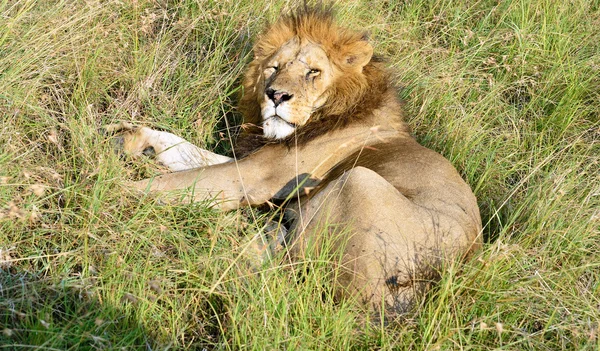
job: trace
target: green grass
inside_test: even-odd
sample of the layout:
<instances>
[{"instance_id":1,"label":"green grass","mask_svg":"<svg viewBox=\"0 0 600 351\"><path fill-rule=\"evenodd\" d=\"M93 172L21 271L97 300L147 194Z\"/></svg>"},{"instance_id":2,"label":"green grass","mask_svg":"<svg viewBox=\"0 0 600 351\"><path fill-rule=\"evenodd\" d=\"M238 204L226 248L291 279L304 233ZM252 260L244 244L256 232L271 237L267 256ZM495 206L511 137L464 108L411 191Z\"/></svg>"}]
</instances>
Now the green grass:
<instances>
[{"instance_id":1,"label":"green grass","mask_svg":"<svg viewBox=\"0 0 600 351\"><path fill-rule=\"evenodd\" d=\"M284 260L258 269L250 263L248 241L260 228L261 218L249 210L222 214L200 205L159 206L152 198L135 198L122 189L127 180L159 172L152 162L123 162L97 128L122 119L169 130L203 147L228 150L228 125L240 120L234 109L239 78L250 58L252 41L263 25L291 7L288 1L64 1L0 0L0 345L0 349L78 350L83 349L262 349L547 350L600 350L600 2L596 0L551 1L547 0L494 1L440 0L339 2L338 19L351 27L368 29L377 52L385 55L406 100L410 123L419 141L450 159L476 192L482 213L486 245L469 263L448 267L440 283L416 311L401 322L381 325L364 315L350 300L337 305L330 303L331 261L324 253L294 265Z\"/></svg>"}]
</instances>

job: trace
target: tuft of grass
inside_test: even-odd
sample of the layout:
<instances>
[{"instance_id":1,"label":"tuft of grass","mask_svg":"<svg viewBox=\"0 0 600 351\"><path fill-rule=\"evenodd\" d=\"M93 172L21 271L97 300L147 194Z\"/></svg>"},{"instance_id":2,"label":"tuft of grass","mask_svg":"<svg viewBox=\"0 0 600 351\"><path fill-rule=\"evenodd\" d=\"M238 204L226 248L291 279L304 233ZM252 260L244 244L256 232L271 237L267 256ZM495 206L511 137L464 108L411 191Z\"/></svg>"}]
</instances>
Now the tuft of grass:
<instances>
[{"instance_id":1,"label":"tuft of grass","mask_svg":"<svg viewBox=\"0 0 600 351\"><path fill-rule=\"evenodd\" d=\"M250 238L260 231L265 219L251 210L220 214L201 204L159 205L154 199L131 196L125 189L125 180L161 171L151 162L123 162L98 130L104 124L125 120L168 130L206 148L226 151L238 117L234 107L240 77L249 58L252 41L263 25L294 5L288 1L251 2L247 1L70 1L0 0L0 349L78 350L83 349L329 349L600 350L600 119L600 2L593 0L554 2L543 0L485 1L356 1L337 4L338 19L352 28L369 30L376 52L384 55L401 89L415 134L422 143L449 158L473 188L480 202L486 240L483 250L466 264L449 264L440 281L414 313L384 325L347 301L334 305L330 299L335 260L326 253L327 239L305 262L293 263L283 258L260 268L250 262Z\"/></svg>"}]
</instances>

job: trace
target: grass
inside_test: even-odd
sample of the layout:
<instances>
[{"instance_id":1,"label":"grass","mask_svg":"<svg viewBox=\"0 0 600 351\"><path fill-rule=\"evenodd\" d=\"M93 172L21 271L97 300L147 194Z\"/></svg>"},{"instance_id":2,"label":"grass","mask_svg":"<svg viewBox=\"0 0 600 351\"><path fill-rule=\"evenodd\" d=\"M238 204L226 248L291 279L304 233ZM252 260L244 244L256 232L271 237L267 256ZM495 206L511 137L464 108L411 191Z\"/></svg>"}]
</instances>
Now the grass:
<instances>
[{"instance_id":1,"label":"grass","mask_svg":"<svg viewBox=\"0 0 600 351\"><path fill-rule=\"evenodd\" d=\"M228 151L228 125L240 120L234 109L239 78L250 58L251 41L266 23L291 7L291 1L66 1L0 0L0 331L0 349L78 350L83 349L320 349L343 350L381 349L430 350L600 350L600 2L596 0L551 1L543 0L488 1L444 0L339 2L338 19L354 28L367 28L377 52L385 56L403 92L414 133L422 143L448 157L474 189L480 203L486 240L483 250L463 266L449 266L440 283L417 310L401 322L382 325L370 320L350 300L334 306L327 298L332 277L331 260L322 254L295 265L284 262L255 269L245 247L262 222L248 210L220 214L200 204L160 206L151 198L132 197L122 190L126 180L159 172L152 162L123 162L97 128L122 119L168 130L206 148Z\"/></svg>"}]
</instances>

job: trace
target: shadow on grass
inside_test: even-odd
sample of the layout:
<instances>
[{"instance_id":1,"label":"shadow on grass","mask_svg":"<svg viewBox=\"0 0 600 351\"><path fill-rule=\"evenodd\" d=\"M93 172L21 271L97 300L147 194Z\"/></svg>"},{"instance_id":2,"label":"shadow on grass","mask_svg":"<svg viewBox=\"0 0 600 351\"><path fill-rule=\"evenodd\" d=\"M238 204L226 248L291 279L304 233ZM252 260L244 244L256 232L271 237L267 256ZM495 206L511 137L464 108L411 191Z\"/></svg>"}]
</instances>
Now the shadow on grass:
<instances>
[{"instance_id":1,"label":"shadow on grass","mask_svg":"<svg viewBox=\"0 0 600 351\"><path fill-rule=\"evenodd\" d=\"M67 350L103 349L147 349L153 342L146 331L132 314L99 301L95 294L84 285L56 283L29 273L10 270L0 270L0 323L3 329L0 335L0 348L13 350L24 349Z\"/></svg>"},{"instance_id":2,"label":"shadow on grass","mask_svg":"<svg viewBox=\"0 0 600 351\"><path fill-rule=\"evenodd\" d=\"M79 279L58 282L26 272L0 268L0 350L28 350L32 349L55 350L94 350L98 349L123 350L148 350L178 348L175 340L155 330L150 330L142 324L140 317L136 315L135 301L128 301L127 294L123 299L123 304L116 306L101 300L101 295L94 291L95 282ZM219 338L218 332L213 328L203 329L204 333L203 337L187 338L195 341L193 347L203 349L211 349Z\"/></svg>"}]
</instances>

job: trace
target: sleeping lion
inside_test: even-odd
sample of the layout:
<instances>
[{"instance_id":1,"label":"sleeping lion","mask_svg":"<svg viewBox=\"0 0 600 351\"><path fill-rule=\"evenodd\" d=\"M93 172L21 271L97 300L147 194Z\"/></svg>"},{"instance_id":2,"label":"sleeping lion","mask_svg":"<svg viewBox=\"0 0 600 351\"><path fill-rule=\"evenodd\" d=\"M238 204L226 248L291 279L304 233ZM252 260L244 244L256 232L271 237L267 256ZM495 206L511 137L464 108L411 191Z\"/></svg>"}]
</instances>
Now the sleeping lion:
<instances>
[{"instance_id":1,"label":"sleeping lion","mask_svg":"<svg viewBox=\"0 0 600 351\"><path fill-rule=\"evenodd\" d=\"M481 245L481 220L475 196L451 164L439 154L418 144L404 121L401 105L384 66L363 34L337 26L329 9L305 7L269 26L260 36L253 50L254 56L243 81L243 93L239 107L246 124L255 125L238 136L234 150L235 158L219 155L199 148L172 134L125 123L108 126L108 131L121 133L124 151L132 155L139 155L150 147L159 161L174 172L133 183L133 187L145 192L155 192L165 195L174 191L187 190L187 198L194 201L208 201L217 208L227 211L241 207L275 203L285 208L286 216L291 218L289 231L277 239L292 259L301 260L310 242L318 242L319 236L335 236L333 250L341 259L334 290L337 297L353 296L365 304L398 312L407 311L445 262L462 259ZM341 225L349 230L333 230Z\"/></svg>"}]
</instances>

